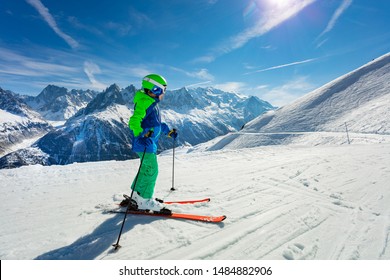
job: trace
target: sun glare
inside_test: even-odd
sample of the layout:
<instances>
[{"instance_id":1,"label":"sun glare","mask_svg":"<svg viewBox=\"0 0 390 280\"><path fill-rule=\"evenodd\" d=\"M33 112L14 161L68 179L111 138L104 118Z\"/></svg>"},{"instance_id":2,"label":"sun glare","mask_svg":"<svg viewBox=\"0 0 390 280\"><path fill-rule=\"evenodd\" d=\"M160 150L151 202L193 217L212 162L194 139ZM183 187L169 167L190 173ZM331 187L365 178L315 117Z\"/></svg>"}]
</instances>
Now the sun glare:
<instances>
[{"instance_id":1,"label":"sun glare","mask_svg":"<svg viewBox=\"0 0 390 280\"><path fill-rule=\"evenodd\" d=\"M271 6L272 6L277 9L285 8L292 5L295 1L296 2L300 0L264 0Z\"/></svg>"}]
</instances>

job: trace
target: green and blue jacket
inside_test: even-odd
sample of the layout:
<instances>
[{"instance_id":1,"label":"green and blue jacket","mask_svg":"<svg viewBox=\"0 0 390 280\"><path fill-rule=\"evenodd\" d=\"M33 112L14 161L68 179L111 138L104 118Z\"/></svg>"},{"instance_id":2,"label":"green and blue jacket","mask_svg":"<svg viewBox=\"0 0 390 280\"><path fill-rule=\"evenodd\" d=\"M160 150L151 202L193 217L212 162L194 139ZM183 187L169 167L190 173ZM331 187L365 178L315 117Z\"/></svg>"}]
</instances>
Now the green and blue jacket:
<instances>
[{"instance_id":1,"label":"green and blue jacket","mask_svg":"<svg viewBox=\"0 0 390 280\"><path fill-rule=\"evenodd\" d=\"M146 150L147 153L157 153L158 141L162 133L166 135L170 132L169 128L166 124L162 122L158 105L160 99L151 97L142 90L136 92L134 99L134 112L129 121L129 127L133 133L133 137L132 150L135 152L145 152L145 146L140 143L139 140L140 138L145 136L150 131L154 131L150 137L153 142L153 145L147 147Z\"/></svg>"}]
</instances>

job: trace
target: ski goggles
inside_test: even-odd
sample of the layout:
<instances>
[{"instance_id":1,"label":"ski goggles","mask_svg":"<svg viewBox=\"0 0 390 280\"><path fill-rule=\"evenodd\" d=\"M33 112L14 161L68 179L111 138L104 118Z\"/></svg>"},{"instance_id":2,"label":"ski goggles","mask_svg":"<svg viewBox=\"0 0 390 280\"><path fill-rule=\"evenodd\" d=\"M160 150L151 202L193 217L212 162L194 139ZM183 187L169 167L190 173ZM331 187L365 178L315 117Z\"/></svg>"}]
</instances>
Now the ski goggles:
<instances>
[{"instance_id":1,"label":"ski goggles","mask_svg":"<svg viewBox=\"0 0 390 280\"><path fill-rule=\"evenodd\" d=\"M161 94L165 94L166 90L166 86L163 86L163 88L157 87L159 86L154 86L151 90L152 93L158 96L163 95Z\"/></svg>"},{"instance_id":2,"label":"ski goggles","mask_svg":"<svg viewBox=\"0 0 390 280\"><path fill-rule=\"evenodd\" d=\"M166 85L163 85L152 79L148 77L146 77L142 80L145 81L152 83L154 86L151 90L151 92L158 96L164 94L165 94L166 90Z\"/></svg>"}]
</instances>

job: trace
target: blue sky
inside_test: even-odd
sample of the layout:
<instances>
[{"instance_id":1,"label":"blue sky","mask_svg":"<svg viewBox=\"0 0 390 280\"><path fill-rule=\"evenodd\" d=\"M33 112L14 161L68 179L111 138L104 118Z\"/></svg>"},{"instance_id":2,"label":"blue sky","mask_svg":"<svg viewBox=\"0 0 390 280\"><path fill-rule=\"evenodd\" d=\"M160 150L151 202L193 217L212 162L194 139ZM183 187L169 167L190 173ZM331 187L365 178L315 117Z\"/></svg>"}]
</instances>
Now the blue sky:
<instances>
[{"instance_id":1,"label":"blue sky","mask_svg":"<svg viewBox=\"0 0 390 280\"><path fill-rule=\"evenodd\" d=\"M282 106L336 78L390 51L390 1L384 0L183 0L110 0L65 0L0 0L0 87L22 94L38 95L49 83L73 89L87 89L102 90L116 82L121 88L133 84L138 87L143 76L149 73L158 73L166 77L169 89L212 86L223 90L258 96L277 106Z\"/></svg>"}]
</instances>

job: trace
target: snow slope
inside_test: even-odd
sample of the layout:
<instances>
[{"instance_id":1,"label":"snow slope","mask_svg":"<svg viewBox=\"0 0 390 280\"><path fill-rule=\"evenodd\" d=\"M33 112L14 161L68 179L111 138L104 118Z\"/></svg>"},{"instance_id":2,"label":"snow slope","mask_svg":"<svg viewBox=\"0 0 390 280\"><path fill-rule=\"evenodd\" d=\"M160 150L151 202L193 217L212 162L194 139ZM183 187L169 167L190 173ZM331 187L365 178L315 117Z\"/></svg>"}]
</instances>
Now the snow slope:
<instances>
[{"instance_id":1,"label":"snow slope","mask_svg":"<svg viewBox=\"0 0 390 280\"><path fill-rule=\"evenodd\" d=\"M192 212L202 214L224 214L228 217L221 225L150 217L128 216L121 240L122 249L115 253L111 249L117 238L123 215L103 214L103 210L115 207L115 203L121 200L121 194L127 192L138 167L138 160L77 163L64 166L27 166L16 169L0 170L1 194L0 229L0 256L1 260L20 259L248 259L288 260L295 259L386 259L390 259L390 172L390 144L340 145L336 146L271 146L259 148L178 154L175 163L175 180L178 191L170 192L171 182L172 155L167 152L159 158L160 172L155 195L166 200L211 197L212 202L194 206L175 206L170 208L183 212Z\"/></svg>"},{"instance_id":2,"label":"snow slope","mask_svg":"<svg viewBox=\"0 0 390 280\"><path fill-rule=\"evenodd\" d=\"M345 133L347 127L349 132L359 134L357 139L352 137L351 142L360 143L362 134L370 135L370 141L374 141L377 135L377 142L380 143L383 137L390 135L390 52L351 72L344 75L285 106L275 111L270 111L251 121L238 133L222 138L213 146L208 145L213 150L224 148L237 149L265 145L300 143L318 145L326 143L341 144L348 142Z\"/></svg>"}]
</instances>

